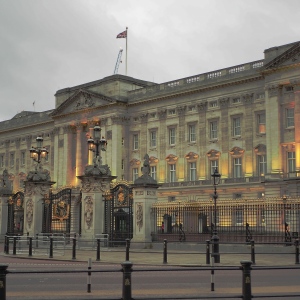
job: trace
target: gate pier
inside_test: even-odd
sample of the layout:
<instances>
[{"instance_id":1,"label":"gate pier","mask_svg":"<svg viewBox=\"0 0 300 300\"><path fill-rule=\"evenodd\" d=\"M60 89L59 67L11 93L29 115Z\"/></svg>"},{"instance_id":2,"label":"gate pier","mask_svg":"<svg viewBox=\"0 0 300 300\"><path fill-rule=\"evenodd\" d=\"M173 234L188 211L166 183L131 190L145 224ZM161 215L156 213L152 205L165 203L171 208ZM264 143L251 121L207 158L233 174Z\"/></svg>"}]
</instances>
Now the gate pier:
<instances>
[{"instance_id":1,"label":"gate pier","mask_svg":"<svg viewBox=\"0 0 300 300\"><path fill-rule=\"evenodd\" d=\"M157 201L157 190L159 186L156 181L150 175L150 170L149 157L147 153L144 157L144 161L143 165L142 170L143 175L136 179L133 185L132 184L133 190L134 203L133 214L133 242L143 242L148 243L152 241L151 233L151 229L154 228L154 218L151 218L151 210L153 203Z\"/></svg>"}]
</instances>

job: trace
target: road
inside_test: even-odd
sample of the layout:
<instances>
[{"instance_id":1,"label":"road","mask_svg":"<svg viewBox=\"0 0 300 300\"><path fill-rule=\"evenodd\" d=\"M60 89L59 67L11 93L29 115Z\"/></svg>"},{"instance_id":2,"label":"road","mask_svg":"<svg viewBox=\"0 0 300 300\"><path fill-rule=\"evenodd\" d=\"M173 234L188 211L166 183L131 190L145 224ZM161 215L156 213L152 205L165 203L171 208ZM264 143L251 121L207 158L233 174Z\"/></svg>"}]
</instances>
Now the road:
<instances>
[{"instance_id":1,"label":"road","mask_svg":"<svg viewBox=\"0 0 300 300\"><path fill-rule=\"evenodd\" d=\"M78 270L87 270L87 263L80 262L21 259L1 256L1 264L9 264L8 271L58 271L71 270L73 273L45 274L7 274L7 299L12 300L59 299L121 299L122 293L122 276L120 264L111 264L93 263L92 270L119 271L117 272L92 273L92 292L87 294L87 273L78 273ZM192 267L187 270L181 267L163 266L148 266L136 265L132 274L132 297L138 299L148 297L154 299L158 297L179 297L196 296L208 297L224 295L242 295L242 271L215 270L215 292L210 292L210 271L196 270ZM275 293L300 293L300 287L299 283L300 273L299 269L291 270L253 270L251 274L252 278L252 294ZM162 272L163 269L171 270ZM183 271L174 271L179 269Z\"/></svg>"}]
</instances>

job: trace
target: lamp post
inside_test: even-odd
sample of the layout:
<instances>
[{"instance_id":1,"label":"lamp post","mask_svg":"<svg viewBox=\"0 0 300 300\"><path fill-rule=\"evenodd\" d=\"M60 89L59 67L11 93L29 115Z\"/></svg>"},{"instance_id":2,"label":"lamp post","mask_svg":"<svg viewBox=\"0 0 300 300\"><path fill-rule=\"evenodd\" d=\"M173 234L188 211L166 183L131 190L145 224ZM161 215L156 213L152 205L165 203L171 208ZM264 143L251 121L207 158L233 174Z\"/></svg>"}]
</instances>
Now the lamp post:
<instances>
[{"instance_id":1,"label":"lamp post","mask_svg":"<svg viewBox=\"0 0 300 300\"><path fill-rule=\"evenodd\" d=\"M105 138L103 137L101 137L101 129L99 125L95 125L93 129L93 139L91 136L88 140L89 150L95 153L95 156L93 160L94 166L95 167L100 167L102 164L102 159L100 153L100 151L106 151L107 142Z\"/></svg>"},{"instance_id":2,"label":"lamp post","mask_svg":"<svg viewBox=\"0 0 300 300\"><path fill-rule=\"evenodd\" d=\"M213 177L214 195L213 194L214 202L214 224L213 235L211 239L212 245L212 255L214 258L214 262L216 263L220 263L219 243L219 238L217 234L217 200L218 196L217 191L217 186L220 182L221 175L218 171L218 168L215 168L214 172L211 176Z\"/></svg>"},{"instance_id":3,"label":"lamp post","mask_svg":"<svg viewBox=\"0 0 300 300\"><path fill-rule=\"evenodd\" d=\"M30 156L33 160L37 162L35 168L36 172L41 166L40 165L42 158L46 158L47 154L48 156L48 151L47 149L43 147L43 138L39 136L36 139L36 145L38 146L34 147L32 146L30 150Z\"/></svg>"}]
</instances>

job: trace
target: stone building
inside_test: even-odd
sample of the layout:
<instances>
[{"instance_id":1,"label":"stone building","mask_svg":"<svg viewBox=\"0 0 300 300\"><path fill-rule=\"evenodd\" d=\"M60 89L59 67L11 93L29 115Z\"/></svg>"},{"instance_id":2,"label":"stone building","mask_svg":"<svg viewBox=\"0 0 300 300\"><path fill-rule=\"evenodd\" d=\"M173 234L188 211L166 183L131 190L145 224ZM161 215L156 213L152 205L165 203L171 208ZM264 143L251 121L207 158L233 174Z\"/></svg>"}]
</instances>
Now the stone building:
<instances>
[{"instance_id":1,"label":"stone building","mask_svg":"<svg viewBox=\"0 0 300 300\"><path fill-rule=\"evenodd\" d=\"M87 140L92 134L93 127L98 123L101 128L101 133L107 140L107 151L101 154L103 162L110 166L112 175L118 176L118 180L133 181L141 175L141 162L145 153L150 155L150 174L160 185L158 192L158 201L183 200L208 200L212 193L211 174L217 166L222 176L218 192L221 199L299 196L300 144L300 41L265 50L263 59L169 82L158 84L120 75L114 75L95 81L59 90L55 93L55 109L43 112L22 111L11 119L0 123L0 175L6 169L15 192L23 189L23 184L30 170L34 168L33 162L29 155L29 149L35 145L36 136L43 136L43 145L49 152L42 166L50 171L51 180L56 182L54 189L69 186L76 187L81 184L77 176L83 175L85 166L91 163L93 155L88 149Z\"/></svg>"}]
</instances>

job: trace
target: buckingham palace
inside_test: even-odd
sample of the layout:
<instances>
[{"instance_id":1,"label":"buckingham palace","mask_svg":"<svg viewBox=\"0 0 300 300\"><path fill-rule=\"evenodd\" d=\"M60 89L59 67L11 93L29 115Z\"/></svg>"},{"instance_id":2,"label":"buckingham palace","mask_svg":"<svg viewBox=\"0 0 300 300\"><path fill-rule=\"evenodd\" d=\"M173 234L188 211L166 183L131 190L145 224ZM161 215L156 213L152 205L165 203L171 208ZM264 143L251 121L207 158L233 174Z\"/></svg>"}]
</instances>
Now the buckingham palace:
<instances>
[{"instance_id":1,"label":"buckingham palace","mask_svg":"<svg viewBox=\"0 0 300 300\"><path fill-rule=\"evenodd\" d=\"M28 173L34 166L29 154L30 148L36 145L36 137L43 137L43 146L47 151L43 165L55 183L54 188L61 188L67 186L75 187L81 185L78 178L93 158L88 150L88 140L96 123L100 126L101 134L107 141L107 150L102 155L102 160L110 167L112 175L117 176L117 180L132 182L141 175L141 164L144 154L148 152L150 159L151 176L161 185L158 191L158 201L180 200L184 201L207 200L212 194L211 175L216 167L220 171L221 177L219 197L224 199L297 196L299 188L298 179L300 168L300 117L300 42L266 49L262 59L231 67L159 84L121 75L113 75L91 82L58 90L55 94L55 109L41 112L23 111L8 120L0 123L0 172L7 170L14 191L22 190Z\"/></svg>"}]
</instances>

